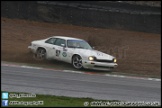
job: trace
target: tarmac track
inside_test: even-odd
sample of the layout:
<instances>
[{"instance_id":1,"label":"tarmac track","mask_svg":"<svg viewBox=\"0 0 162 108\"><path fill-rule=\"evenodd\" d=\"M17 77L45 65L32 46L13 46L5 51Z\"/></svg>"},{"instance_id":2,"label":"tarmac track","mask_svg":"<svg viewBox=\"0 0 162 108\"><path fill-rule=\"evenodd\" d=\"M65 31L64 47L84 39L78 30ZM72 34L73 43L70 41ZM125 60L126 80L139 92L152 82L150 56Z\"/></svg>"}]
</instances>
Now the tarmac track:
<instances>
[{"instance_id":1,"label":"tarmac track","mask_svg":"<svg viewBox=\"0 0 162 108\"><path fill-rule=\"evenodd\" d=\"M1 91L22 92L34 93L39 94L46 94L60 96L81 97L87 97L97 99L111 100L130 101L141 101L152 102L156 101L161 102L161 79L157 80L151 80L139 78L123 77L117 77L119 76L114 77L110 75L104 76L106 75L92 74L85 74L81 72L57 70L48 69L40 68L36 68L24 66L17 66L3 65L2 63L1 68L1 87L2 87Z\"/></svg>"}]
</instances>

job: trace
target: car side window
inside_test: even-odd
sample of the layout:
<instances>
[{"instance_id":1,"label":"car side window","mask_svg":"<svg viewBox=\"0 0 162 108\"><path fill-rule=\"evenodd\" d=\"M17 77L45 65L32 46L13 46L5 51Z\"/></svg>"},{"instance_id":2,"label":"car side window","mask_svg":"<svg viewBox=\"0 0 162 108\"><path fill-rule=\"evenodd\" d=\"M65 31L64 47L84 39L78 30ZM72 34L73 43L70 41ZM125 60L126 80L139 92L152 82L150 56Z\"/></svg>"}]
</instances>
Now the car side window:
<instances>
[{"instance_id":1,"label":"car side window","mask_svg":"<svg viewBox=\"0 0 162 108\"><path fill-rule=\"evenodd\" d=\"M64 44L66 47L66 41L63 39L56 39L55 43L53 44L56 45L61 46L61 44Z\"/></svg>"},{"instance_id":2,"label":"car side window","mask_svg":"<svg viewBox=\"0 0 162 108\"><path fill-rule=\"evenodd\" d=\"M56 40L56 38L51 38L47 40L46 39L45 43L53 44L53 46Z\"/></svg>"}]
</instances>

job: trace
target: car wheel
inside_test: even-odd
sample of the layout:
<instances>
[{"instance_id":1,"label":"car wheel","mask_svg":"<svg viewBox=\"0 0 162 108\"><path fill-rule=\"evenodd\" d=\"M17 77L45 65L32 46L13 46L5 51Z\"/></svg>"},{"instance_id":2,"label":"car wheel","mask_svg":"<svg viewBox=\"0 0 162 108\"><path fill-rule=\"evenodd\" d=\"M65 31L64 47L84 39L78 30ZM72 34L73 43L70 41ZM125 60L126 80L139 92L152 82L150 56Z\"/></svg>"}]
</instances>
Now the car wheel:
<instances>
[{"instance_id":1,"label":"car wheel","mask_svg":"<svg viewBox=\"0 0 162 108\"><path fill-rule=\"evenodd\" d=\"M82 69L83 68L82 63L82 59L79 55L75 55L72 59L72 63L74 68L78 69Z\"/></svg>"},{"instance_id":2,"label":"car wheel","mask_svg":"<svg viewBox=\"0 0 162 108\"><path fill-rule=\"evenodd\" d=\"M39 48L36 53L36 57L37 59L42 60L46 58L46 50L43 48Z\"/></svg>"}]
</instances>

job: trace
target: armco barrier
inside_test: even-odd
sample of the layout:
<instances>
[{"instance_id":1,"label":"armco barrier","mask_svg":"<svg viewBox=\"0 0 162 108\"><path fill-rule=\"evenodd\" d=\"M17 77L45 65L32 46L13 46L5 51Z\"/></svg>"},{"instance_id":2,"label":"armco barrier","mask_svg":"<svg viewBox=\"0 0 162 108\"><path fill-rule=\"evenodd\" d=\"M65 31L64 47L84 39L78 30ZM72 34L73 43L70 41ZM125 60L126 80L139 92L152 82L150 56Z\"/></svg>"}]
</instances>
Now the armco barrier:
<instances>
[{"instance_id":1,"label":"armco barrier","mask_svg":"<svg viewBox=\"0 0 162 108\"><path fill-rule=\"evenodd\" d=\"M161 33L161 7L157 7L141 6L128 4L124 3L114 2L107 2L101 1L103 2L95 1L67 1L69 2L64 1L58 2L60 1L1 1L1 17L16 18L39 21L52 22L62 23L83 26L97 27L106 28L111 28L138 31L156 33Z\"/></svg>"}]
</instances>

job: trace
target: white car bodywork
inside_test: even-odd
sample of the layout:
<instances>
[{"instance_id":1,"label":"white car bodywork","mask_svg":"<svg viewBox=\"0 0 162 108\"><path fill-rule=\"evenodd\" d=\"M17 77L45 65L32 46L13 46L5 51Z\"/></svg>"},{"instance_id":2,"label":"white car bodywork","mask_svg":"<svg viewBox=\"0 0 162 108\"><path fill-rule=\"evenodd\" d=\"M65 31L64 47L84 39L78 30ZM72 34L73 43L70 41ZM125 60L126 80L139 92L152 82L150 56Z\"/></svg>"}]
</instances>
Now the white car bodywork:
<instances>
[{"instance_id":1,"label":"white car bodywork","mask_svg":"<svg viewBox=\"0 0 162 108\"><path fill-rule=\"evenodd\" d=\"M27 47L34 53L37 53L38 49L43 48L41 49L45 49L45 58L48 59L52 59L61 61L69 63L72 63L75 68L80 69L80 67L89 69L102 70L108 70L108 71L116 67L117 67L116 58L108 54L92 49L91 47L87 49L79 48L75 47L75 48L68 47L68 44L70 44L70 42L77 41L75 42L83 41L87 43L89 45L87 42L81 39L68 37L60 36L55 36L51 37L48 37L50 38L34 41L32 41L30 46ZM61 41L60 40L64 42L66 43L61 44L57 41ZM76 59L74 61L73 59L74 55ZM77 57L81 58L78 61ZM56 43L59 43L57 46ZM83 66L78 66L81 65ZM80 64L77 64L78 63Z\"/></svg>"}]
</instances>

